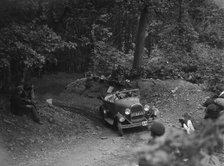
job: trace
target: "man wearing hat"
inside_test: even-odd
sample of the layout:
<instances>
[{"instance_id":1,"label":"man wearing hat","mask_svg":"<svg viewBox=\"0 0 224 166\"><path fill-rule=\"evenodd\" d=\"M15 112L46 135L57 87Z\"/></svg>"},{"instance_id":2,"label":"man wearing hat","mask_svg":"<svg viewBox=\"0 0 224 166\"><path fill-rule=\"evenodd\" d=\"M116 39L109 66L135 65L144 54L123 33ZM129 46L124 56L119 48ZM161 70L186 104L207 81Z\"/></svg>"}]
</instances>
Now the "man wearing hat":
<instances>
[{"instance_id":1,"label":"man wearing hat","mask_svg":"<svg viewBox=\"0 0 224 166\"><path fill-rule=\"evenodd\" d=\"M165 127L162 123L155 121L154 121L150 127L149 129L151 133L152 139L149 140L148 144L152 144L153 143L153 139L154 140L158 137L163 136L165 133ZM138 166L148 166L147 160L145 158L141 158L140 157Z\"/></svg>"},{"instance_id":2,"label":"man wearing hat","mask_svg":"<svg viewBox=\"0 0 224 166\"><path fill-rule=\"evenodd\" d=\"M215 120L221 116L223 114L224 110L224 91L222 91L219 95L215 94L215 95L211 97L206 99L206 100L202 105L202 106L206 107L205 110L205 114L204 119L208 119Z\"/></svg>"},{"instance_id":3,"label":"man wearing hat","mask_svg":"<svg viewBox=\"0 0 224 166\"><path fill-rule=\"evenodd\" d=\"M26 96L24 91L23 86L17 86L14 93L11 97L10 101L11 107L11 112L15 115L20 116L27 115L31 117L33 121L37 123L42 124L41 122L35 106L33 102L29 99Z\"/></svg>"},{"instance_id":4,"label":"man wearing hat","mask_svg":"<svg viewBox=\"0 0 224 166\"><path fill-rule=\"evenodd\" d=\"M154 139L163 135L164 135L165 131L165 127L162 123L155 121L154 121L151 126L149 130L151 131L151 135L153 139ZM149 142L151 142L150 140Z\"/></svg>"}]
</instances>

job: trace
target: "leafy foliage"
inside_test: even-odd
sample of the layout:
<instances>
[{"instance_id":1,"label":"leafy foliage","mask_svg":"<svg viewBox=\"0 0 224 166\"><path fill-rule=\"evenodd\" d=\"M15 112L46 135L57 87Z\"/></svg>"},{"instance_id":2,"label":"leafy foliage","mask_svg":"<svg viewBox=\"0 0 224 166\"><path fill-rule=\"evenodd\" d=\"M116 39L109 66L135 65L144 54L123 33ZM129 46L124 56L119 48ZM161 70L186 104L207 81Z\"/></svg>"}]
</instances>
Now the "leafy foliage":
<instances>
[{"instance_id":1,"label":"leafy foliage","mask_svg":"<svg viewBox=\"0 0 224 166\"><path fill-rule=\"evenodd\" d=\"M121 0L117 1L96 1L86 0L82 1L72 0L55 0L51 1L47 0L30 1L2 0L0 5L1 21L0 32L1 30L1 56L0 61L1 67L9 65L14 66L13 62L19 62L21 68L29 68L36 71L39 68L46 68L45 62L50 63L57 64L60 70L72 72L79 71L93 70L98 73L109 72L115 62L123 66L127 66L127 71L131 68L130 64L132 60L136 44L136 36L138 25L138 20L142 9L147 5L150 10L148 18L147 35L145 43L144 64L140 70L136 72L145 77L162 78L182 78L197 83L206 80L212 87L217 82L222 83L221 59L223 44L223 17L224 11L217 6L212 0L189 1L185 0L142 1L130 0L125 1ZM203 53L210 58L206 62ZM220 71L215 75L212 73L215 71ZM18 70L12 68L12 72Z\"/></svg>"},{"instance_id":2,"label":"leafy foliage","mask_svg":"<svg viewBox=\"0 0 224 166\"><path fill-rule=\"evenodd\" d=\"M125 54L117 49L111 46L106 44L103 42L97 42L96 45L95 50L96 48L94 59L94 65L96 73L109 75L114 68L115 64L121 66L126 69L131 69L132 56L128 54Z\"/></svg>"},{"instance_id":3,"label":"leafy foliage","mask_svg":"<svg viewBox=\"0 0 224 166\"><path fill-rule=\"evenodd\" d=\"M54 67L58 66L60 70L72 72L91 70L98 74L110 74L113 69L115 64L121 66L125 74L131 78L139 76L147 78L157 78L161 79L174 78L181 78L196 83L206 82L211 90L217 91L224 82L223 77L224 73L223 68L224 24L223 18L224 14L224 9L220 8L211 0L166 0L158 1L118 0L114 1L104 0L85 0L81 1L75 0L39 0L35 1L21 0L0 0L0 75L3 81L0 81L0 88L4 87L3 84L8 85L10 82L17 83L26 76L27 71L32 72L33 75L40 75L43 70L50 70L51 63ZM204 129L200 134L187 138L181 132L175 131L170 134L167 139L156 143L155 146L148 147L144 153L146 158L150 164L177 165L202 165L201 161L205 162L211 159L211 155L216 145L220 140L220 136L217 131L223 132L223 123L219 121ZM138 28L138 22L141 11L146 6L150 9L147 18L148 22L147 27L147 34L145 43L144 62L141 69L132 70L132 65L134 51L136 47L136 35ZM181 162L186 156L188 159L187 163ZM173 152L173 149L177 149L181 152ZM211 130L215 131L207 135ZM211 160L216 161L213 156ZM202 153L195 153L202 151Z\"/></svg>"},{"instance_id":4,"label":"leafy foliage","mask_svg":"<svg viewBox=\"0 0 224 166\"><path fill-rule=\"evenodd\" d=\"M145 165L162 166L186 166L190 165L197 166L201 166L210 165L219 166L221 165L218 159L215 155L215 152L223 150L223 141L224 127L223 120L224 116L222 116L215 122L208 121L204 124L204 128L199 132L189 136L181 130L175 129L170 129L165 137L158 138L148 146L140 147L137 151L141 160L145 160L147 164Z\"/></svg>"},{"instance_id":5,"label":"leafy foliage","mask_svg":"<svg viewBox=\"0 0 224 166\"><path fill-rule=\"evenodd\" d=\"M11 26L3 28L1 30L0 50L1 48L2 56L1 61L6 65L10 65L13 77L17 79L13 81L18 82L17 77L23 78L23 71L29 69L35 69L37 68L42 69L44 64L45 64L46 60L53 61L54 57L53 54L56 50L61 49L66 47L75 49L76 47L75 43L69 43L62 41L60 36L53 32L48 26L44 25L44 26L37 25L30 23L32 24L25 25L11 24Z\"/></svg>"}]
</instances>

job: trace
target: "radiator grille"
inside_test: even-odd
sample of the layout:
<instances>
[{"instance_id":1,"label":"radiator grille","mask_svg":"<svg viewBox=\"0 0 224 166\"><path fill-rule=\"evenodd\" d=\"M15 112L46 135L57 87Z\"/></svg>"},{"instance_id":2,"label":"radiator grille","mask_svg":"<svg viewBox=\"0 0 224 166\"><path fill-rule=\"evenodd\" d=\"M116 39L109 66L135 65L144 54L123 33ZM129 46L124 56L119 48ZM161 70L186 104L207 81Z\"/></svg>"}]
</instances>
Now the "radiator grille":
<instances>
[{"instance_id":1,"label":"radiator grille","mask_svg":"<svg viewBox=\"0 0 224 166\"><path fill-rule=\"evenodd\" d=\"M134 105L131 107L131 113L143 112L143 108L142 105L138 104Z\"/></svg>"},{"instance_id":2,"label":"radiator grille","mask_svg":"<svg viewBox=\"0 0 224 166\"><path fill-rule=\"evenodd\" d=\"M142 105L138 104L134 105L131 107L131 120L137 122L138 121L142 121L140 120L144 119L145 111L144 113Z\"/></svg>"}]
</instances>

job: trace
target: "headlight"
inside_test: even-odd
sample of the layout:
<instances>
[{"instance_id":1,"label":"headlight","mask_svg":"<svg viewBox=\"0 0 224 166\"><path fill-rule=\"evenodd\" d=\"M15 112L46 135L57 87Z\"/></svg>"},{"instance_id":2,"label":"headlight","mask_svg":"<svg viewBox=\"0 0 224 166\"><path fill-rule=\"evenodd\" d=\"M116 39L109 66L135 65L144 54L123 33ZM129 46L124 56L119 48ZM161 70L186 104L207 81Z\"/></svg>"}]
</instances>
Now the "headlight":
<instances>
[{"instance_id":1,"label":"headlight","mask_svg":"<svg viewBox=\"0 0 224 166\"><path fill-rule=\"evenodd\" d=\"M150 107L150 106L146 104L144 107L144 111L147 111L145 112L149 111Z\"/></svg>"},{"instance_id":2,"label":"headlight","mask_svg":"<svg viewBox=\"0 0 224 166\"><path fill-rule=\"evenodd\" d=\"M131 110L128 108L125 109L125 114L128 115L131 113Z\"/></svg>"},{"instance_id":3,"label":"headlight","mask_svg":"<svg viewBox=\"0 0 224 166\"><path fill-rule=\"evenodd\" d=\"M121 116L119 119L120 122L124 122L125 120L125 118Z\"/></svg>"}]
</instances>

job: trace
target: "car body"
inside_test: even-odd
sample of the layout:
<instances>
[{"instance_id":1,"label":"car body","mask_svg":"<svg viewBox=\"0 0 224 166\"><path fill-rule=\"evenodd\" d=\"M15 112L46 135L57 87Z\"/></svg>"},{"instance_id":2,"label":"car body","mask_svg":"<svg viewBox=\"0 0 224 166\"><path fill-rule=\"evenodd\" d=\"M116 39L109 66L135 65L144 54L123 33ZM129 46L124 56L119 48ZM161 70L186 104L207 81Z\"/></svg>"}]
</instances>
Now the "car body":
<instances>
[{"instance_id":1,"label":"car body","mask_svg":"<svg viewBox=\"0 0 224 166\"><path fill-rule=\"evenodd\" d=\"M123 135L123 129L135 127L139 127L141 126L148 127L149 123L153 121L156 116L157 112L150 108L147 104L143 106L140 102L140 94L139 89L131 89L129 90L125 90L117 91L112 93L108 93L105 97L100 99L104 102L103 103L100 107L100 112L102 116L104 122L106 122L111 125L115 126L118 130L120 135Z\"/></svg>"}]
</instances>

